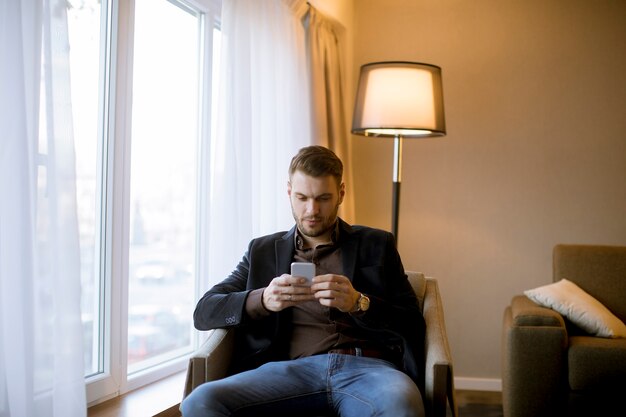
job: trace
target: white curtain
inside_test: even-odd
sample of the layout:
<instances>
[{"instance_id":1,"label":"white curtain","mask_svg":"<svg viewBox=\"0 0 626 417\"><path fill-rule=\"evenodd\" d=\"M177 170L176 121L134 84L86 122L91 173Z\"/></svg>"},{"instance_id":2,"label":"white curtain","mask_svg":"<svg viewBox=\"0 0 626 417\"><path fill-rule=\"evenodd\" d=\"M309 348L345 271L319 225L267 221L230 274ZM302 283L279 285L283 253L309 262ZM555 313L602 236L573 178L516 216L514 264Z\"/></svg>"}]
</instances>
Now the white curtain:
<instances>
[{"instance_id":1,"label":"white curtain","mask_svg":"<svg viewBox=\"0 0 626 417\"><path fill-rule=\"evenodd\" d=\"M286 190L289 162L298 149L311 144L309 92L305 50L305 35L301 19L307 4L301 1L277 0L227 0L222 4L222 58L217 141L212 156L212 181L210 211L209 270L210 284L219 281L227 275L241 258L251 238L276 231L290 229L294 223Z\"/></svg>"},{"instance_id":2,"label":"white curtain","mask_svg":"<svg viewBox=\"0 0 626 417\"><path fill-rule=\"evenodd\" d=\"M86 416L82 329L80 311L80 266L74 168L74 158L69 79L66 2L61 0L2 0L0 4L0 332L0 417L49 416ZM45 121L40 124L40 111Z\"/></svg>"}]
</instances>

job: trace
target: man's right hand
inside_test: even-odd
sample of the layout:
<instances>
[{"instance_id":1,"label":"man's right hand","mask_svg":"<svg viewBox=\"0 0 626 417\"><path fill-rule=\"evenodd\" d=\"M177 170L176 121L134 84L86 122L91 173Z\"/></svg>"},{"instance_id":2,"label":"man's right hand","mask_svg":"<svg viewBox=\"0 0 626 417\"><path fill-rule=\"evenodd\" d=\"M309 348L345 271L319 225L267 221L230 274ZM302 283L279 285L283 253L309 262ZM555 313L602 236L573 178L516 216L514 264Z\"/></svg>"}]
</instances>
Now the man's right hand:
<instances>
[{"instance_id":1,"label":"man's right hand","mask_svg":"<svg viewBox=\"0 0 626 417\"><path fill-rule=\"evenodd\" d=\"M288 274L284 274L275 278L270 282L269 286L264 289L262 299L263 305L268 311L277 312L289 307L306 302L311 301L315 299L310 286L306 285L306 278L295 277Z\"/></svg>"}]
</instances>

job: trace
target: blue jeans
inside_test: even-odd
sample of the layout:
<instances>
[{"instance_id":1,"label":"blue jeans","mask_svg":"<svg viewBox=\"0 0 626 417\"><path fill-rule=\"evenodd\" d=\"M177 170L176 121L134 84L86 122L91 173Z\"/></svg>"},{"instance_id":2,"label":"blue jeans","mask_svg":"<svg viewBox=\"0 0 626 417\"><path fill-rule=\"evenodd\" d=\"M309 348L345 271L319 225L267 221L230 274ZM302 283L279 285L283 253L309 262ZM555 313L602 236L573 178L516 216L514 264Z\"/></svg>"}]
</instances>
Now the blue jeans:
<instances>
[{"instance_id":1,"label":"blue jeans","mask_svg":"<svg viewBox=\"0 0 626 417\"><path fill-rule=\"evenodd\" d=\"M327 414L348 417L384 416L393 417L423 417L424 411L420 392L415 384L407 375L385 360L332 353L279 362L270 362L256 369L204 384L196 388L183 402L181 408L183 417L253 416L301 416Z\"/></svg>"}]
</instances>

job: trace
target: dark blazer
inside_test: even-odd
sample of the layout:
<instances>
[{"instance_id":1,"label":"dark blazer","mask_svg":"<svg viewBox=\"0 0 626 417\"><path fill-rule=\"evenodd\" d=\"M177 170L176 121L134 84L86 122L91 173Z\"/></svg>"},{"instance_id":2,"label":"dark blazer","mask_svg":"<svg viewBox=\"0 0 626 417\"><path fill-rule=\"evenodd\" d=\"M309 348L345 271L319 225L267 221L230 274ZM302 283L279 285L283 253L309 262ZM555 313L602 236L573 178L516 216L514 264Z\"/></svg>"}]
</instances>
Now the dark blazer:
<instances>
[{"instance_id":1,"label":"dark blazer","mask_svg":"<svg viewBox=\"0 0 626 417\"><path fill-rule=\"evenodd\" d=\"M369 310L361 315L350 315L357 326L364 330L373 341L403 345L403 360L404 370L421 388L423 384L423 353L425 324L415 295L405 273L392 235L384 231L362 226L351 226L340 220L339 244L342 252L343 274L349 278L356 290L367 295L371 301ZM289 272L295 250L294 241L295 226L290 231L277 233L252 240L243 258L228 278L211 288L199 301L194 312L194 325L199 330L236 327L235 372L254 368L267 361L288 359L287 355L291 324L291 308L258 320L252 320L245 312L246 297L251 290L266 287L273 278ZM348 314L334 310L333 314Z\"/></svg>"}]
</instances>

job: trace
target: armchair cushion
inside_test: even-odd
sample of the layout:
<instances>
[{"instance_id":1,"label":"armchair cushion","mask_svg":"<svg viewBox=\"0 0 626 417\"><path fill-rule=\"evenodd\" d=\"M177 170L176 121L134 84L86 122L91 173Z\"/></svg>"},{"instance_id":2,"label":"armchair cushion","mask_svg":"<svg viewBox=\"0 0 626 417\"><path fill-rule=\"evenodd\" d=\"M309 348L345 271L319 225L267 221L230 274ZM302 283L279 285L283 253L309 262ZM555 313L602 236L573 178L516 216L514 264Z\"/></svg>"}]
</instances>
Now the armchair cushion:
<instances>
[{"instance_id":1,"label":"armchair cushion","mask_svg":"<svg viewBox=\"0 0 626 417\"><path fill-rule=\"evenodd\" d=\"M590 294L605 306L622 321L626 322L626 304L624 300L626 296L626 246L578 245L566 245L562 244L555 246L553 254L553 281L555 282L563 278L567 279L573 282L586 292Z\"/></svg>"},{"instance_id":2,"label":"armchair cushion","mask_svg":"<svg viewBox=\"0 0 626 417\"><path fill-rule=\"evenodd\" d=\"M525 291L524 294L540 305L553 309L590 334L602 337L626 337L626 325L617 317L613 314L601 303L572 282L564 278L557 282L530 290Z\"/></svg>"},{"instance_id":3,"label":"armchair cushion","mask_svg":"<svg viewBox=\"0 0 626 417\"><path fill-rule=\"evenodd\" d=\"M568 376L570 388L575 391L614 389L620 387L626 390L626 339L608 339L586 336L574 336L569 338L568 359L568 365L569 371Z\"/></svg>"}]
</instances>

